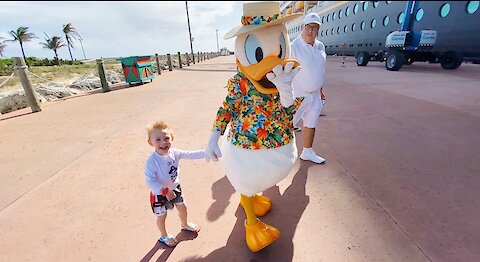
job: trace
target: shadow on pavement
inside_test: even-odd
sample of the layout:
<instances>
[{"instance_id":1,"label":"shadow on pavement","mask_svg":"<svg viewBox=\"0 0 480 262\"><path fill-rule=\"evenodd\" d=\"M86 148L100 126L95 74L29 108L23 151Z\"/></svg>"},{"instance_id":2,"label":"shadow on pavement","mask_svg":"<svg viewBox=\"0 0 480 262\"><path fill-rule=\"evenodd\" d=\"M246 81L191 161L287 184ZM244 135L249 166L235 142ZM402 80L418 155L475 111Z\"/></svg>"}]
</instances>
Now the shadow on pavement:
<instances>
[{"instance_id":1,"label":"shadow on pavement","mask_svg":"<svg viewBox=\"0 0 480 262\"><path fill-rule=\"evenodd\" d=\"M153 256L155 255L158 250L162 249L164 250L163 252L156 261L158 262L163 261L167 261L169 257L175 248L176 247L170 247L158 241L157 241L150 251L139 261L143 262L147 262L150 261ZM187 230L183 230L175 237L178 243L177 246L181 242L195 239L198 235L198 233L186 231Z\"/></svg>"},{"instance_id":2,"label":"shadow on pavement","mask_svg":"<svg viewBox=\"0 0 480 262\"><path fill-rule=\"evenodd\" d=\"M235 189L231 185L226 176L225 176L213 183L212 188L212 197L215 201L209 208L207 212L207 217L208 221L215 221L220 217L225 214L225 210L230 203L229 198L235 193Z\"/></svg>"},{"instance_id":3,"label":"shadow on pavement","mask_svg":"<svg viewBox=\"0 0 480 262\"><path fill-rule=\"evenodd\" d=\"M308 168L314 164L302 161L299 170L295 175L290 186L285 191L281 196L279 187L275 186L265 191L264 194L272 199L272 210L260 219L265 222L279 229L281 233L280 237L268 247L256 253L251 252L248 248L245 242L245 234L244 225L245 215L242 207L239 204L236 213L237 220L225 246L216 250L204 257L190 257L181 261L292 261L294 252L293 238L299 221L309 202L309 196L306 195L305 187L307 179ZM219 186L229 184L225 176L212 185L212 190L214 190L214 196L220 196L229 198L231 191ZM218 214L223 213L219 209L225 205L226 200L224 201L218 199L212 206L216 206L210 213L209 220L218 218Z\"/></svg>"}]
</instances>

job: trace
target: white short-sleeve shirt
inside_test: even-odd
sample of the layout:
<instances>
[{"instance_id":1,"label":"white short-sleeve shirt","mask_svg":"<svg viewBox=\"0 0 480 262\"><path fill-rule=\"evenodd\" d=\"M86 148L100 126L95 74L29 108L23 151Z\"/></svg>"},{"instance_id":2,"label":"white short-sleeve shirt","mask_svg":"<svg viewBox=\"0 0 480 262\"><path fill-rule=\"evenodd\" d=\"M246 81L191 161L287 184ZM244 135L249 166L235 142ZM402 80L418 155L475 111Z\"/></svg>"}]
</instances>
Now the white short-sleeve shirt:
<instances>
[{"instance_id":1,"label":"white short-sleeve shirt","mask_svg":"<svg viewBox=\"0 0 480 262\"><path fill-rule=\"evenodd\" d=\"M316 39L313 46L304 41L300 34L292 43L291 50L291 58L296 60L300 63L301 67L300 71L296 75L292 83L294 93L296 97L302 96L306 93L312 93L320 90L323 85L325 72L326 60L325 45Z\"/></svg>"}]
</instances>

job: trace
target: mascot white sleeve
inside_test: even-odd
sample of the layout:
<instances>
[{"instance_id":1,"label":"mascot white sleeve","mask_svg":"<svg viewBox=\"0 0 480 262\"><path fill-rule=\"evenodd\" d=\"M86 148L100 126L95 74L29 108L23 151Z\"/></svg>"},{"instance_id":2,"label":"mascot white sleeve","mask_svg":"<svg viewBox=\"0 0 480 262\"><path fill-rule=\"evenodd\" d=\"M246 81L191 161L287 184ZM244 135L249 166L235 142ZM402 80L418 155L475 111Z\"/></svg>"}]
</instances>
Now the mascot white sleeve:
<instances>
[{"instance_id":1,"label":"mascot white sleeve","mask_svg":"<svg viewBox=\"0 0 480 262\"><path fill-rule=\"evenodd\" d=\"M242 25L235 27L224 36L225 40L236 36L235 49L236 63L240 72L228 81L228 93L217 114L206 152L206 159L216 161L220 158L225 170L226 175L233 186L241 195L241 204L246 214L246 242L251 251L256 252L272 243L280 234L279 230L261 221L257 217L265 215L271 208L271 200L265 196L257 194L275 185L289 174L296 160L297 154L293 129L293 116L302 100L294 100L291 84L294 76L300 68L296 61L288 59L290 44L284 23L300 15L280 16L278 2L252 2L244 3L243 10ZM219 138L223 140L219 148L218 143Z\"/></svg>"}]
</instances>

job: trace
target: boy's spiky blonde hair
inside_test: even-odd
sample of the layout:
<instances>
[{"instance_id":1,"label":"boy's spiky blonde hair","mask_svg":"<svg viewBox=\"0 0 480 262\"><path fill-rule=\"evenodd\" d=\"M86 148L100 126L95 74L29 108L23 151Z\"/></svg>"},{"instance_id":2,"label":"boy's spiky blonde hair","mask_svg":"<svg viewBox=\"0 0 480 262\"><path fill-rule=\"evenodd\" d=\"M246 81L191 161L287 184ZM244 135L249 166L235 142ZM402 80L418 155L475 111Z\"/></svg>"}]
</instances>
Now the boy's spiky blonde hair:
<instances>
[{"instance_id":1,"label":"boy's spiky blonde hair","mask_svg":"<svg viewBox=\"0 0 480 262\"><path fill-rule=\"evenodd\" d=\"M148 140L149 142L153 130L158 129L162 130L167 129L170 134L170 135L173 140L173 133L166 122L162 121L158 121L148 124L146 129L148 133Z\"/></svg>"}]
</instances>

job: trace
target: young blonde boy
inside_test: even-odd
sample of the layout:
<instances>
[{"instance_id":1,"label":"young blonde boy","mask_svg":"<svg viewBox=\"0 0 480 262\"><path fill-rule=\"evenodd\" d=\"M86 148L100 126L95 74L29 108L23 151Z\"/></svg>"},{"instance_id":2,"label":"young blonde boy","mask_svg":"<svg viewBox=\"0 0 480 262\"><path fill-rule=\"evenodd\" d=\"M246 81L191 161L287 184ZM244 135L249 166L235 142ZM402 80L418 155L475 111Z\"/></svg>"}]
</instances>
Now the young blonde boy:
<instances>
[{"instance_id":1,"label":"young blonde boy","mask_svg":"<svg viewBox=\"0 0 480 262\"><path fill-rule=\"evenodd\" d=\"M150 124L147 128L148 136L148 143L155 149L147 159L145 165L145 176L146 182L151 190L150 195L150 202L153 212L157 217L157 225L161 235L159 241L170 247L176 246L177 242L175 238L167 232L165 224L168 209L172 209L174 205L178 212L182 229L194 232L198 232L201 228L193 223L189 223L187 219L187 207L185 204L179 180L179 161L182 159L200 159L204 158L204 150L192 151L183 150L171 147L173 139L173 132L165 122L159 121Z\"/></svg>"}]
</instances>

